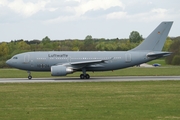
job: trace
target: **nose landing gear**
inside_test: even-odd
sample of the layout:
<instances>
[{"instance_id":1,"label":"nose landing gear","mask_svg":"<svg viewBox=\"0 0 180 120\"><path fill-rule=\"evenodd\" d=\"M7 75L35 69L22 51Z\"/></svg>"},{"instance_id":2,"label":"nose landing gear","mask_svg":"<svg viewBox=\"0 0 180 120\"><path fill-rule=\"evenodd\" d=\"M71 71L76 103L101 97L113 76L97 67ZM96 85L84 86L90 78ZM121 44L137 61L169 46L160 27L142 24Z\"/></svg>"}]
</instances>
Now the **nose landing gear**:
<instances>
[{"instance_id":1,"label":"nose landing gear","mask_svg":"<svg viewBox=\"0 0 180 120\"><path fill-rule=\"evenodd\" d=\"M32 79L31 72L29 71L27 71L29 75L28 74L28 79L31 80Z\"/></svg>"}]
</instances>

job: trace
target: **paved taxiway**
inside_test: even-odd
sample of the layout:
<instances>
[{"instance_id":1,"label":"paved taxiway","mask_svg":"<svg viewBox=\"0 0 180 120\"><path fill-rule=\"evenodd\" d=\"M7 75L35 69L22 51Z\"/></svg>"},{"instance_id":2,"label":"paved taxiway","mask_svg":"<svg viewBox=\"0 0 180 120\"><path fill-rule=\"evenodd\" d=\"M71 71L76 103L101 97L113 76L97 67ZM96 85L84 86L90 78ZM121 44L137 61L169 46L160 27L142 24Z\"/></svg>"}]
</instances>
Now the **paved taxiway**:
<instances>
[{"instance_id":1,"label":"paved taxiway","mask_svg":"<svg viewBox=\"0 0 180 120\"><path fill-rule=\"evenodd\" d=\"M33 83L50 82L105 82L122 81L154 81L171 80L180 80L180 76L122 76L118 77L93 77L89 79L83 79L83 80L76 77L66 77L60 78L62 77L56 78L34 78L31 80L26 79L28 78L0 78L0 83Z\"/></svg>"}]
</instances>

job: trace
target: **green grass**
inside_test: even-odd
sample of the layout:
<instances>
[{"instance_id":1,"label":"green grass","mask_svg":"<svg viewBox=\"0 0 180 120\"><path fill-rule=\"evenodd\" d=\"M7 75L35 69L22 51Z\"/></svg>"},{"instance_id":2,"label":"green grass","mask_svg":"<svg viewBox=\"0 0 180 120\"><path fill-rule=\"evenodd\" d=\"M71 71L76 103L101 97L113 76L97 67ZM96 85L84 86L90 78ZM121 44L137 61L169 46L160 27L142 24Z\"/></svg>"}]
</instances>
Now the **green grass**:
<instances>
[{"instance_id":1,"label":"green grass","mask_svg":"<svg viewBox=\"0 0 180 120\"><path fill-rule=\"evenodd\" d=\"M33 83L29 84L25 83L14 84L0 84L0 119L3 120L71 120L69 119L78 120L90 119L95 120L130 120L134 119L141 120L147 120L151 119L160 120L164 119L168 120L173 119L180 119L180 81L151 81L147 82L109 82L75 83Z\"/></svg>"},{"instance_id":2,"label":"green grass","mask_svg":"<svg viewBox=\"0 0 180 120\"><path fill-rule=\"evenodd\" d=\"M96 120L135 120L163 120L180 119L180 81L148 81L144 82L99 82L77 83L12 83L0 84L0 119L3 120L70 120L68 119L79 120L89 119ZM180 75L180 66L168 66L164 64L162 60L158 61L155 61L148 64L159 63L164 66L161 67L143 68L135 67L113 71L101 72L87 72L92 76L125 76L129 75L136 76L151 76L158 75L156 76L165 75L169 76L174 75ZM25 71L14 69L0 69L0 78L22 78L27 77L27 72ZM32 72L33 77L51 77L50 72ZM81 72L78 72L68 76L72 77L76 76L77 78Z\"/></svg>"},{"instance_id":3,"label":"green grass","mask_svg":"<svg viewBox=\"0 0 180 120\"><path fill-rule=\"evenodd\" d=\"M166 64L164 59L158 59L148 62L148 64L152 65L156 63L158 63L162 65L163 66L167 66L167 64Z\"/></svg>"},{"instance_id":4,"label":"green grass","mask_svg":"<svg viewBox=\"0 0 180 120\"><path fill-rule=\"evenodd\" d=\"M123 69L113 71L99 72L89 72L87 73L91 75L91 77L104 76L176 76L180 75L180 66L167 66L163 67L164 66L160 67L145 68L141 67L134 67ZM0 69L0 78L26 78L28 75L29 74L25 71L14 69ZM32 72L32 76L35 78L50 77L52 77L50 72ZM70 77L80 77L78 76L82 73L80 72L77 72L75 73L67 75Z\"/></svg>"}]
</instances>

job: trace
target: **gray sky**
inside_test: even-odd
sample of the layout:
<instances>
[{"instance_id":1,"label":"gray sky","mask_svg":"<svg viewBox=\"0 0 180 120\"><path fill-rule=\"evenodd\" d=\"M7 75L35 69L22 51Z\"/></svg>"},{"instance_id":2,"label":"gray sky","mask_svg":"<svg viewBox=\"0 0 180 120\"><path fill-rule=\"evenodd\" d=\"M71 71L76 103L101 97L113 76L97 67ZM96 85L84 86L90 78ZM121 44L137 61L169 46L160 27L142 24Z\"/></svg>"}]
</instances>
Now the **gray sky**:
<instances>
[{"instance_id":1,"label":"gray sky","mask_svg":"<svg viewBox=\"0 0 180 120\"><path fill-rule=\"evenodd\" d=\"M92 35L93 38L104 38L108 39L115 38L129 38L130 32L134 31L138 31L143 37L147 37L152 30L163 21L174 21L173 26L168 36L175 37L180 36L180 0L0 0L0 42L4 41L8 41L21 39L28 40L38 39L41 40L47 35L51 40L64 39L84 39L88 35Z\"/></svg>"}]
</instances>

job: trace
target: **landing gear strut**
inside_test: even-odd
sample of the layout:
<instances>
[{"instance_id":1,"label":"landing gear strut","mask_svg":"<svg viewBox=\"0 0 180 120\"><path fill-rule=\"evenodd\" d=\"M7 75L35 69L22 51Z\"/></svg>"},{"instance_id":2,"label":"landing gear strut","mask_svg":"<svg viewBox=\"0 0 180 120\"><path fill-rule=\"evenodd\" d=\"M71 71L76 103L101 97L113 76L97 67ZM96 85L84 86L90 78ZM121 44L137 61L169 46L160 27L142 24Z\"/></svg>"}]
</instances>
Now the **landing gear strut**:
<instances>
[{"instance_id":1,"label":"landing gear strut","mask_svg":"<svg viewBox=\"0 0 180 120\"><path fill-rule=\"evenodd\" d=\"M27 71L29 75L28 74L28 79L31 80L32 79L31 72L29 71Z\"/></svg>"},{"instance_id":2,"label":"landing gear strut","mask_svg":"<svg viewBox=\"0 0 180 120\"><path fill-rule=\"evenodd\" d=\"M86 74L86 69L82 69L83 74L80 75L80 79L89 79L90 77L90 75L88 74Z\"/></svg>"}]
</instances>

